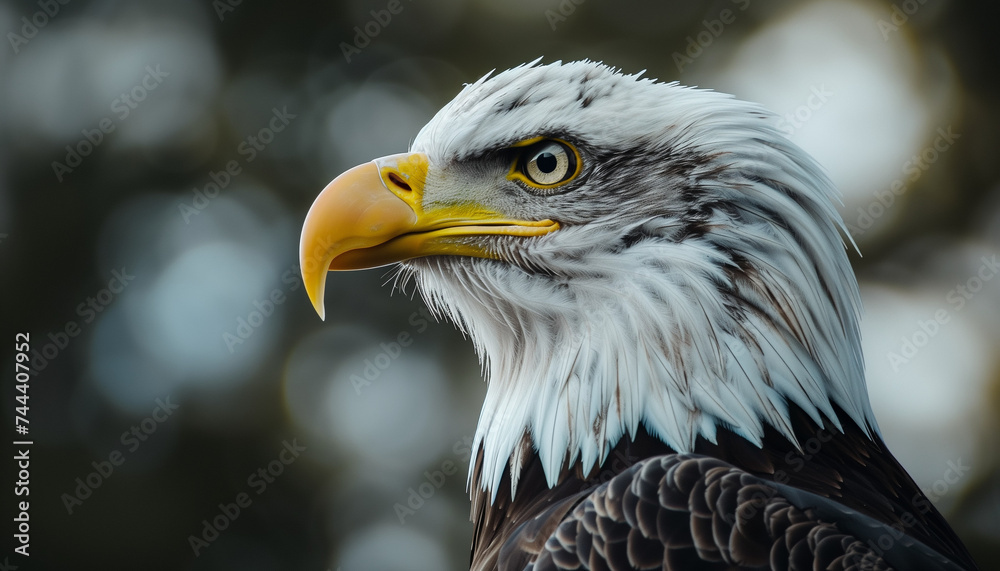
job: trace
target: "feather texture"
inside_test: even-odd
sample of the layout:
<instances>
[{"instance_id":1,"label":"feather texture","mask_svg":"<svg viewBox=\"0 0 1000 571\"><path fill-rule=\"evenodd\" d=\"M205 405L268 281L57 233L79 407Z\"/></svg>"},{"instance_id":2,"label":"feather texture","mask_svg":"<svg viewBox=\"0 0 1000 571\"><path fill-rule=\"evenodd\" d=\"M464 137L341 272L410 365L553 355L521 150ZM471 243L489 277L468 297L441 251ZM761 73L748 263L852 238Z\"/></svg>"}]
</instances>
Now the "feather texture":
<instances>
[{"instance_id":1,"label":"feather texture","mask_svg":"<svg viewBox=\"0 0 1000 571\"><path fill-rule=\"evenodd\" d=\"M766 430L761 447L726 429L719 429L716 444L700 438L694 447L698 458L719 460L758 484L771 486L800 509L814 509L824 523L836 525L841 532L859 534L877 554L891 549L898 569L920 568L907 562L914 552L918 561L930 557L968 570L977 568L959 539L877 437L873 440L845 417L842 433L830 423L823 427L816 426L805 412L793 405L789 408L792 428L804 443L800 450L771 427ZM473 519L476 525L472 568L477 571L505 568L521 569L541 554L542 545L574 507L599 491L602 484L619 479L638 462L675 462L678 455L658 439L641 428L634 438L620 440L599 470L582 472L579 463L563 471L555 487L546 485L537 454L527 454L521 462L520 491L514 498L503 490L492 504L485 492L473 491ZM671 534L691 533L695 520L673 520ZM876 535L866 532L867 527L838 527L858 521L875 523ZM479 475L481 466L478 459L473 466Z\"/></svg>"},{"instance_id":2,"label":"feather texture","mask_svg":"<svg viewBox=\"0 0 1000 571\"><path fill-rule=\"evenodd\" d=\"M578 501L570 500L573 509L564 515L565 507L559 504L528 525L545 528L545 523L558 518L558 523L543 545L526 541L520 551L528 553L535 544L534 559L526 566L501 560L498 569L526 569L532 571L552 571L573 569L644 570L798 570L857 571L863 570L960 571L960 567L915 540L898 541L886 548L879 547L880 537L899 537L897 530L861 514L837 508L835 504L807 492L795 492L753 476L716 458L694 455L668 455L640 462Z\"/></svg>"},{"instance_id":3,"label":"feather texture","mask_svg":"<svg viewBox=\"0 0 1000 571\"><path fill-rule=\"evenodd\" d=\"M884 446L867 396L858 326L860 298L841 235L844 226L834 206L837 192L817 164L776 129L774 118L760 107L717 93L626 75L594 62L541 65L535 62L471 83L421 130L411 148L429 157L422 208L472 203L520 220L557 220L559 230L525 240L496 235L468 237L492 257L431 256L404 261L395 283L414 282L434 314L452 321L473 340L489 385L477 429L469 477L475 535L473 569L846 569L976 569L964 546ZM580 175L559 189L531 190L505 177L511 146L540 137L557 138L575 146L582 164ZM878 542L888 534L894 539L888 548Z\"/></svg>"},{"instance_id":4,"label":"feather texture","mask_svg":"<svg viewBox=\"0 0 1000 571\"><path fill-rule=\"evenodd\" d=\"M635 433L641 422L676 451L690 452L699 436L712 440L718 427L727 427L759 445L765 426L772 426L794 442L786 406L794 402L818 422L840 422L832 412L835 404L867 432L878 433L865 388L857 322L859 295L838 230L841 224L832 202L836 191L812 160L782 136L762 109L721 94L622 75L600 64L579 62L514 69L469 85L420 132L412 147L432 158L433 203L476 199L518 218L559 220L561 231L534 240L514 243L497 239L493 245L501 260L431 257L406 262L430 308L455 321L472 337L490 382L475 441L484 448L482 485L494 495L525 430L539 452L550 487L564 465L582 460L585 470L601 463L618 438ZM463 175L460 166L518 141L545 134L573 141L584 156L583 181L569 192L527 202Z\"/></svg>"}]
</instances>

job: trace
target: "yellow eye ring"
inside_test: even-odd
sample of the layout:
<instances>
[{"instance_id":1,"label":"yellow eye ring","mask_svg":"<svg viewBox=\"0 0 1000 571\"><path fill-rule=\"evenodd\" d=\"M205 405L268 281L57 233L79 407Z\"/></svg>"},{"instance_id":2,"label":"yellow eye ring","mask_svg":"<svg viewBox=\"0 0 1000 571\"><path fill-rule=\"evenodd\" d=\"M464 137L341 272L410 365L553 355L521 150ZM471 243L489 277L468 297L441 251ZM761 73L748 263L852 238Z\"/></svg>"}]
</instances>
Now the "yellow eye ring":
<instances>
[{"instance_id":1,"label":"yellow eye ring","mask_svg":"<svg viewBox=\"0 0 1000 571\"><path fill-rule=\"evenodd\" d=\"M578 175L582 167L579 153L574 146L560 139L541 137L537 137L512 145L519 150L508 174L507 179L517 180L533 188L544 189L554 188L570 182Z\"/></svg>"}]
</instances>

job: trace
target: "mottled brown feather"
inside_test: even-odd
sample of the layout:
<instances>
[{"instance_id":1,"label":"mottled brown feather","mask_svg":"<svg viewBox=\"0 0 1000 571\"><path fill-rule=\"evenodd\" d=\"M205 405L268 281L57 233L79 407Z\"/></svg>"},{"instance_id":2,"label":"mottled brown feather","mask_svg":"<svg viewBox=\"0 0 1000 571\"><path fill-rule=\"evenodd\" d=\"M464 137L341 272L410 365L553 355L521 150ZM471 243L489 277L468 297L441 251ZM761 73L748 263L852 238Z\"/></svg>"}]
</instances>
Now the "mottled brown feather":
<instances>
[{"instance_id":1,"label":"mottled brown feather","mask_svg":"<svg viewBox=\"0 0 1000 571\"><path fill-rule=\"evenodd\" d=\"M707 462L670 462L662 471L658 466L664 458L677 457L671 449L641 428L634 438L623 438L602 465L581 478L578 465L565 469L555 487L548 488L537 453L525 453L516 498L511 500L509 475L505 475L493 505L478 484L481 450L474 463L473 516L476 531L472 557L473 570L678 568L683 569L735 569L733 561L745 562L747 569L799 569L823 562L819 569L891 569L878 553L836 527L838 516L824 522L783 500L782 486L831 499L846 513L856 512L880 525L894 526L955 563L955 569L977 569L962 544L878 438L871 439L842 413L843 433L829 424L818 428L805 413L793 406L791 415L802 450L771 429L760 448L728 430L720 430L716 444L700 440L695 451ZM628 467L641 459L647 460L639 471ZM657 544L663 549L654 557L649 549ZM673 493L663 483L690 493ZM660 567L648 567L655 557Z\"/></svg>"}]
</instances>

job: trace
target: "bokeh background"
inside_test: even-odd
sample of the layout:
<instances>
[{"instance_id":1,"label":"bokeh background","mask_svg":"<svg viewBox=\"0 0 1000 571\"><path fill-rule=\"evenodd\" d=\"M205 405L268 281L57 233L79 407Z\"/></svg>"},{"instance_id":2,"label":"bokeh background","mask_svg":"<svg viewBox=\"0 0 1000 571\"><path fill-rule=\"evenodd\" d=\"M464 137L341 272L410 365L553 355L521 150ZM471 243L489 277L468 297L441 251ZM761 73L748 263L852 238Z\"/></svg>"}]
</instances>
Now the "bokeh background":
<instances>
[{"instance_id":1,"label":"bokeh background","mask_svg":"<svg viewBox=\"0 0 1000 571\"><path fill-rule=\"evenodd\" d=\"M4 560L23 569L198 569L433 570L466 568L471 534L465 485L469 446L485 388L471 346L451 326L428 319L418 295L390 291L384 270L339 274L329 280L327 322L313 314L297 276L299 226L313 198L328 180L357 163L405 150L420 127L467 82L526 61L591 58L654 77L731 92L776 111L783 131L818 158L844 193L843 215L863 256L853 255L866 306L863 329L872 401L890 447L950 520L986 570L1000 563L1000 276L992 264L1000 250L1000 106L996 33L1000 7L995 1L853 1L357 0L317 3L215 1L0 0L0 299L4 340L3 420L14 427L13 340L16 332L30 332L35 375L30 382L30 560L11 551L14 462L4 460Z\"/></svg>"}]
</instances>

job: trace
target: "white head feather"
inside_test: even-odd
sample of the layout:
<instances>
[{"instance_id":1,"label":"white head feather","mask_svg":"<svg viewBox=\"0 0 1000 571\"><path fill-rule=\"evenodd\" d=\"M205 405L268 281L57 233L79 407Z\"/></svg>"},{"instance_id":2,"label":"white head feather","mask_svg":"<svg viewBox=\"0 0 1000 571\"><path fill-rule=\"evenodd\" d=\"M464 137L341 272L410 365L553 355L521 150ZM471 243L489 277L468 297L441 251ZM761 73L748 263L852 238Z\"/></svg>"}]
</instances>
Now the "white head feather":
<instances>
[{"instance_id":1,"label":"white head feather","mask_svg":"<svg viewBox=\"0 0 1000 571\"><path fill-rule=\"evenodd\" d=\"M470 84L420 131L411 149L429 155L437 202L493 192L492 204L513 217L559 220L560 230L538 238L494 242L503 260L435 256L406 262L429 306L470 333L490 381L474 444L483 448L481 485L494 498L505 470L511 469L512 495L516 490L523 434L529 434L551 487L562 469L579 461L585 472L602 462L618 440L643 426L678 452L691 451L699 435L714 443L720 425L759 445L767 424L794 442L787 403L795 403L821 425L824 417L839 427L835 404L868 433L878 432L865 387L857 321L860 295L839 232L844 227L833 205L837 191L815 162L774 128L770 113L724 94L642 79L590 61L549 65L528 64ZM488 151L541 135L561 137L581 147L585 166L574 189L530 200L466 184L454 168Z\"/></svg>"}]
</instances>

